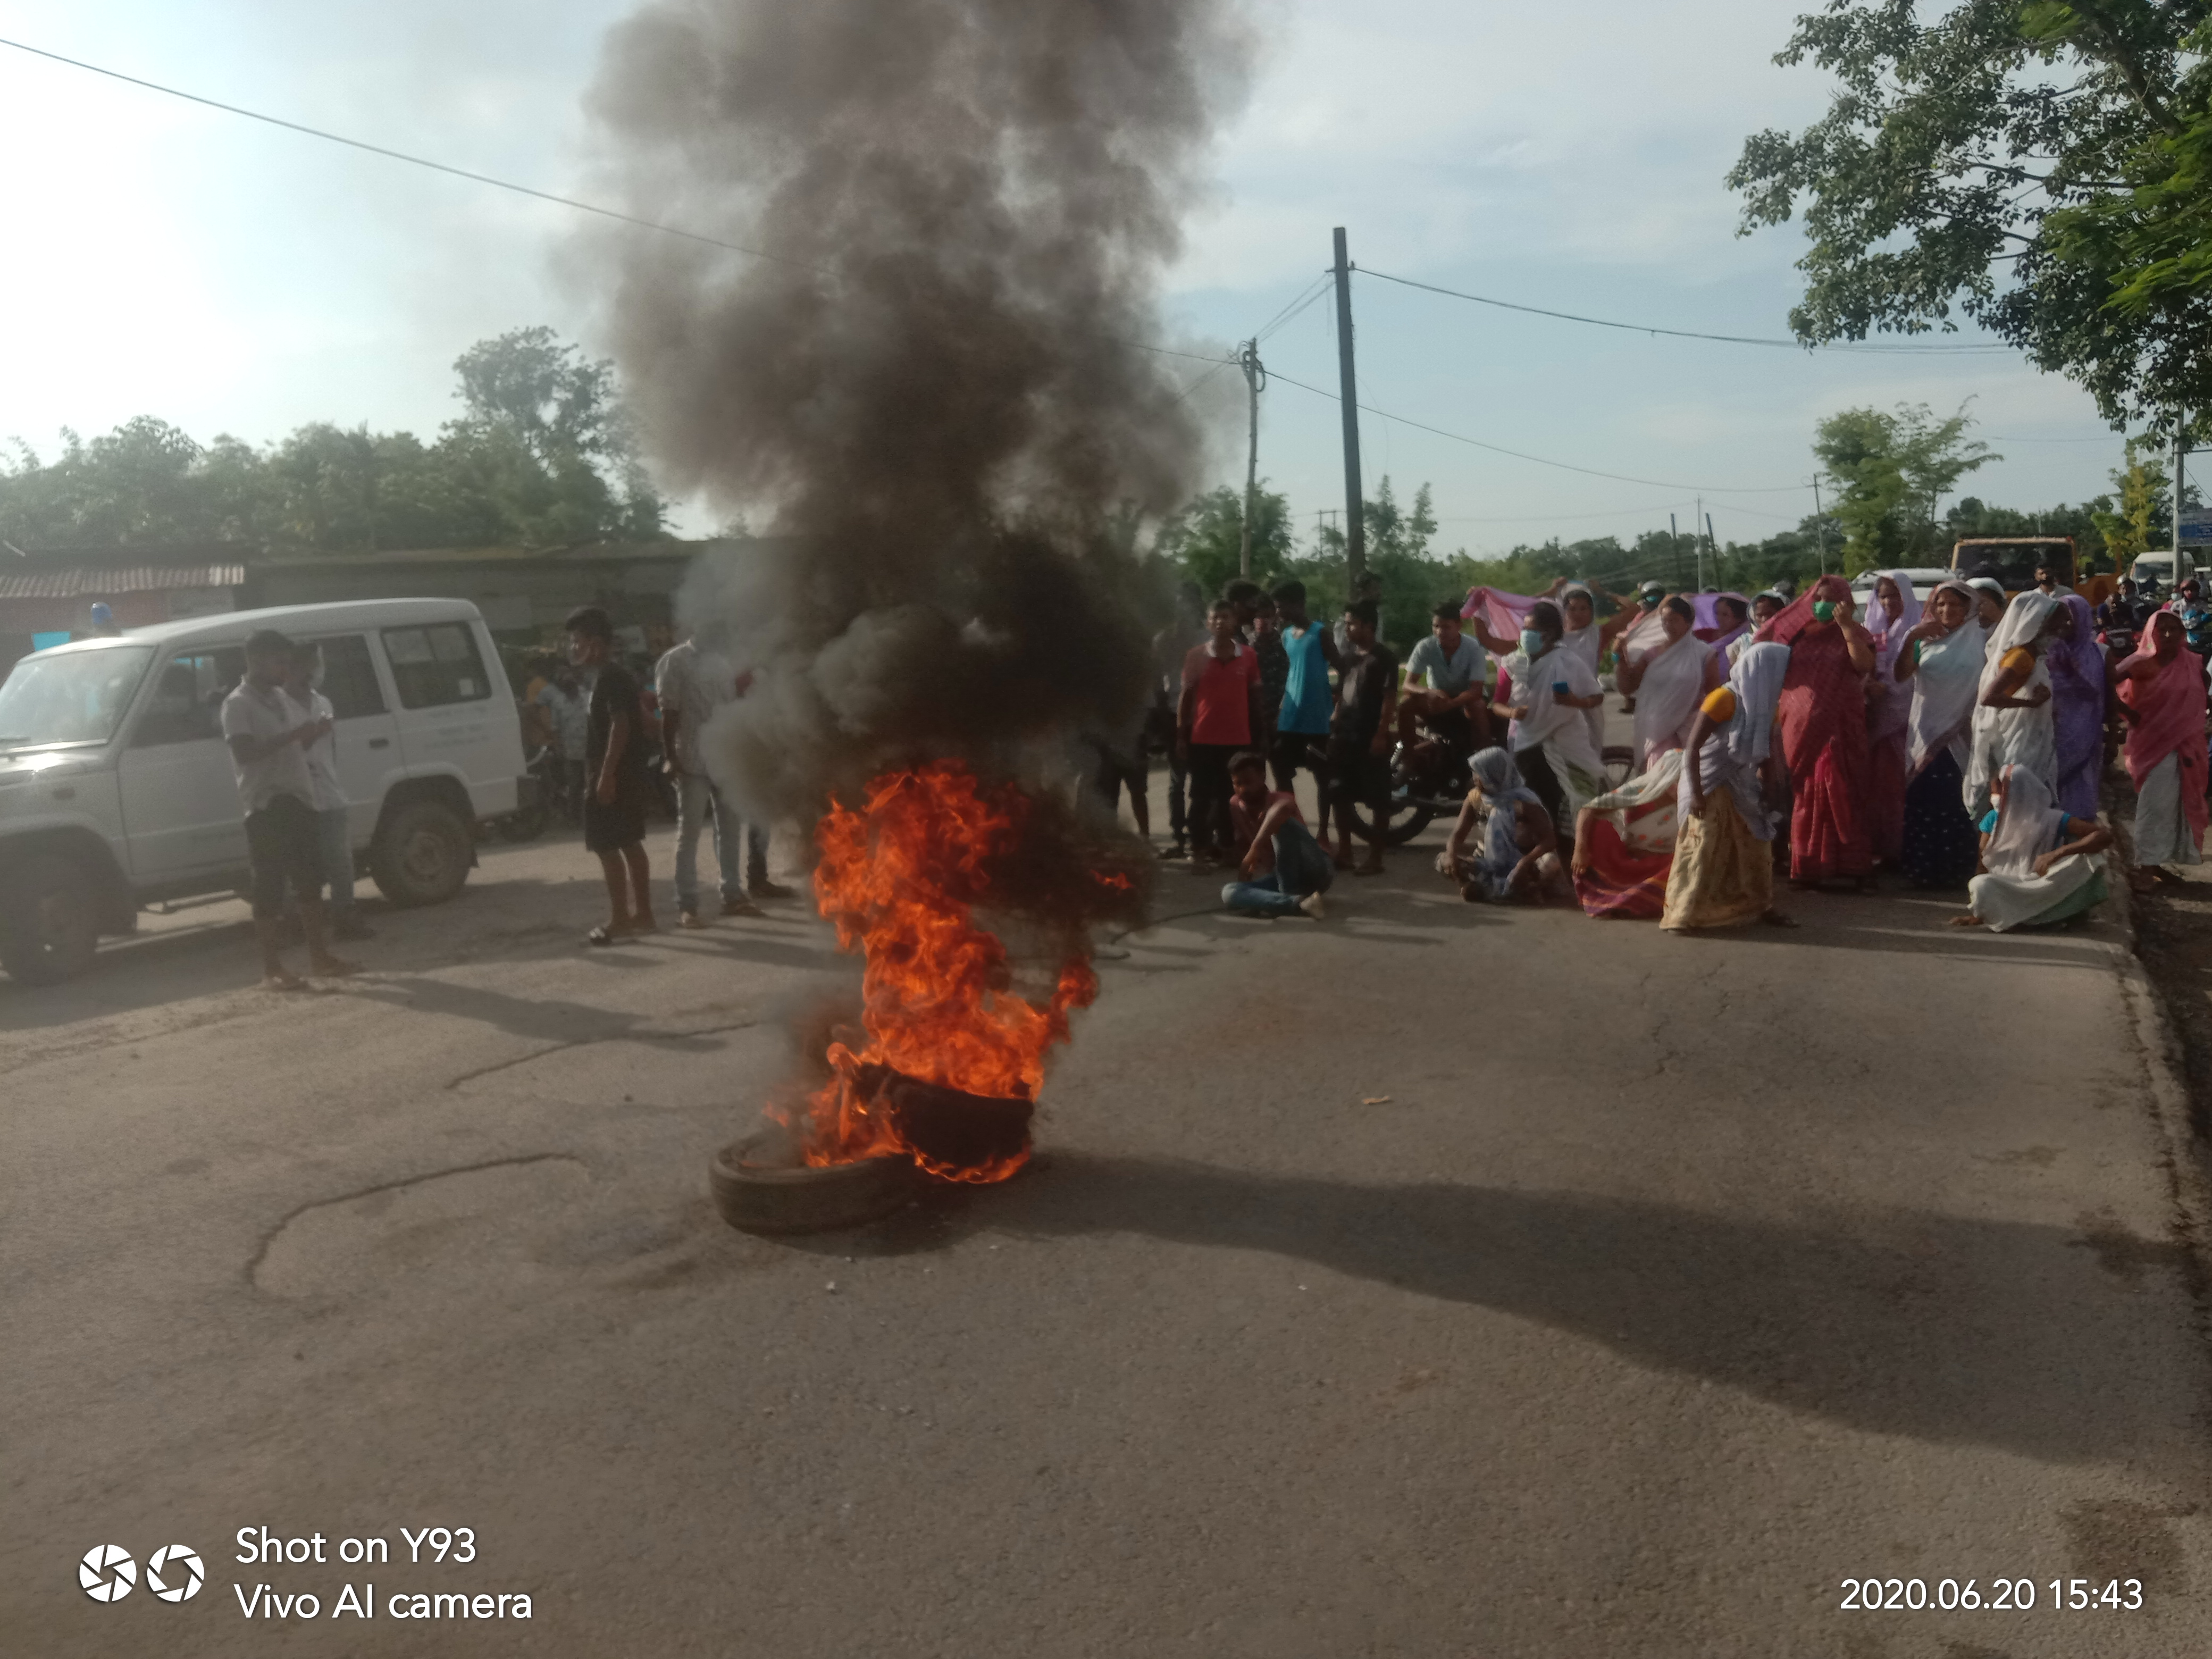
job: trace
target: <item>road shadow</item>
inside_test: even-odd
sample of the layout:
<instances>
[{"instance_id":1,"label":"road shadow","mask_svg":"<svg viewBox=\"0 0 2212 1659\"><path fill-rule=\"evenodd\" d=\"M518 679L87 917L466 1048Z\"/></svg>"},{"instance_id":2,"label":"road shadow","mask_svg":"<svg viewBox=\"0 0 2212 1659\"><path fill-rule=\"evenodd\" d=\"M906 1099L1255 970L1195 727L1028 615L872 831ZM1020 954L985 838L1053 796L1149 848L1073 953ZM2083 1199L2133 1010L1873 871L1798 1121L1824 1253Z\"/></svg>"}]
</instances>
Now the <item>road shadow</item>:
<instances>
[{"instance_id":1,"label":"road shadow","mask_svg":"<svg viewBox=\"0 0 2212 1659\"><path fill-rule=\"evenodd\" d=\"M647 1044L684 1053L703 1052L718 1046L710 1037L653 1030L650 1018L590 1005L540 997L520 997L428 976L391 974L355 982L347 994L409 1011L478 1021L513 1036L565 1047L618 1039Z\"/></svg>"},{"instance_id":2,"label":"road shadow","mask_svg":"<svg viewBox=\"0 0 2212 1659\"><path fill-rule=\"evenodd\" d=\"M1728 1387L1778 1406L1872 1432L1934 1443L1994 1446L2051 1463L2141 1461L2142 1416L2115 1404L2137 1396L2148 1356L2131 1335L2145 1324L2137 1297L2186 1266L2178 1244L2130 1236L2126 1248L2069 1229L1920 1212L1837 1215L1801 1224L1747 1219L1649 1200L1437 1182L1385 1185L1267 1175L1188 1163L1054 1152L1001 1188L933 1190L923 1203L875 1229L818 1245L845 1255L902 1254L938 1248L978 1231L1038 1239L1130 1233L1204 1248L1266 1252L1413 1294L1511 1315L1591 1340L1640 1364ZM2110 1276L2080 1295L2084 1267Z\"/></svg>"}]
</instances>

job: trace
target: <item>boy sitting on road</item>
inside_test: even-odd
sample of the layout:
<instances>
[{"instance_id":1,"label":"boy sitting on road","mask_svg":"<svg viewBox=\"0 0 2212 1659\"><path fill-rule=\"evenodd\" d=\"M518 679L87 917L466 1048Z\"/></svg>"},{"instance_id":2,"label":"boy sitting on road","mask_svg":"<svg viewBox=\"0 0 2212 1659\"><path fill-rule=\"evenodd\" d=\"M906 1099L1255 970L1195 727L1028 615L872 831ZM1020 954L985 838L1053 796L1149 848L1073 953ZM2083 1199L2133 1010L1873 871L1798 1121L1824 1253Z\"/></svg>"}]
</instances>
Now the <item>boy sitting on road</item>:
<instances>
[{"instance_id":1,"label":"boy sitting on road","mask_svg":"<svg viewBox=\"0 0 2212 1659\"><path fill-rule=\"evenodd\" d=\"M1260 753L1241 750L1229 762L1232 791L1229 802L1233 855L1239 857L1238 879L1224 885L1223 905L1232 912L1272 917L1301 914L1317 920L1325 913L1322 894L1330 886L1334 872L1328 858L1305 825L1292 792L1268 790L1266 767Z\"/></svg>"}]
</instances>

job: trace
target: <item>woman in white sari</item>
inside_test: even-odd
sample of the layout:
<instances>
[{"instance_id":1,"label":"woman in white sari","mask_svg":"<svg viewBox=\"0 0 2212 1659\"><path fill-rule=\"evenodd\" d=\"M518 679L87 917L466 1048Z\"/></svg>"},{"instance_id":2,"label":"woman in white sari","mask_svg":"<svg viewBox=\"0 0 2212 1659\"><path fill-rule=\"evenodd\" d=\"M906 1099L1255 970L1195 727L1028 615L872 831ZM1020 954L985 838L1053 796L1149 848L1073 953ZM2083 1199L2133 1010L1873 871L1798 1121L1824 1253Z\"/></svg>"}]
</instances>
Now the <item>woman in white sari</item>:
<instances>
[{"instance_id":1,"label":"woman in white sari","mask_svg":"<svg viewBox=\"0 0 2212 1659\"><path fill-rule=\"evenodd\" d=\"M1678 798L1678 839L1666 891L1662 927L1680 931L1739 925L1763 919L1777 925L1794 925L1773 908L1773 802L1786 793L1774 744L1777 705L1791 658L1790 647L1762 641L1747 649L1723 689L1711 693L1701 705L1686 746Z\"/></svg>"},{"instance_id":2,"label":"woman in white sari","mask_svg":"<svg viewBox=\"0 0 2212 1659\"><path fill-rule=\"evenodd\" d=\"M1969 886L1969 914L1952 920L1955 926L1984 926L1997 933L2021 927L2050 927L2081 915L2106 896L2103 852L2112 842L2112 832L2092 821L2072 817L2057 807L2049 786L2028 768L2013 763L2003 768L1992 783L1993 809L1984 820L1984 860L1988 873L1975 877Z\"/></svg>"},{"instance_id":3,"label":"woman in white sari","mask_svg":"<svg viewBox=\"0 0 2212 1659\"><path fill-rule=\"evenodd\" d=\"M1681 746L1703 698L1724 683L1713 647L1694 637L1694 604L1685 595L1667 598L1659 610L1660 636L1656 643L1641 653L1625 639L1616 684L1622 696L1634 699L1635 771L1644 772L1661 751Z\"/></svg>"},{"instance_id":4,"label":"woman in white sari","mask_svg":"<svg viewBox=\"0 0 2212 1659\"><path fill-rule=\"evenodd\" d=\"M1555 589L1565 626L1559 647L1580 658L1595 680L1604 653L1625 629L1633 625L1639 613L1623 605L1617 616L1601 623L1595 615L1595 597L1591 586L1579 582L1563 582ZM1598 704L1585 709L1583 715L1591 750L1601 752L1603 746L1603 703L1601 695Z\"/></svg>"},{"instance_id":5,"label":"woman in white sari","mask_svg":"<svg viewBox=\"0 0 2212 1659\"><path fill-rule=\"evenodd\" d=\"M2050 670L2043 656L2045 642L2051 630L2071 627L2071 615L2055 596L2032 590L2015 597L1997 627L1982 673L1972 737L1972 747L1963 798L1969 813L1978 818L1988 808L1991 782L2006 765L2021 764L2040 779L2055 775L2056 741Z\"/></svg>"},{"instance_id":6,"label":"woman in white sari","mask_svg":"<svg viewBox=\"0 0 2212 1659\"><path fill-rule=\"evenodd\" d=\"M1602 791L1607 782L1600 754L1589 740L1584 714L1601 708L1603 698L1595 673L1581 654L1562 645L1563 623L1559 607L1540 599L1529 609L1518 648L1501 665L1502 678L1511 684L1511 702L1493 704L1492 715L1512 722L1510 741L1516 767L1559 831L1569 835L1580 807Z\"/></svg>"},{"instance_id":7,"label":"woman in white sari","mask_svg":"<svg viewBox=\"0 0 2212 1659\"><path fill-rule=\"evenodd\" d=\"M1985 661L1987 636L1978 619L1977 596L1961 582L1946 580L1930 593L1926 614L1901 641L1891 669L1892 695L1907 697L1906 779L1899 870L1914 886L1950 890L1963 887L1979 863L1978 836L1964 802L1964 781L1971 761L1972 723Z\"/></svg>"}]
</instances>

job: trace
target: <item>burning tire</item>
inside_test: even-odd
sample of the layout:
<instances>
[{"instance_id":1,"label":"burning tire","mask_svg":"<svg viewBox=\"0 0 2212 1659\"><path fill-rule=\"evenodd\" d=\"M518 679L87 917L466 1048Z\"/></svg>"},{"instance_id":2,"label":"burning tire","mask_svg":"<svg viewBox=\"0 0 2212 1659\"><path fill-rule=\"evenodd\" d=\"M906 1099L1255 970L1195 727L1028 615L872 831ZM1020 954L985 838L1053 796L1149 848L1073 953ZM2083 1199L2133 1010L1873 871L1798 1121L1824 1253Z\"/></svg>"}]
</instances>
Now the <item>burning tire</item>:
<instances>
[{"instance_id":1,"label":"burning tire","mask_svg":"<svg viewBox=\"0 0 2212 1659\"><path fill-rule=\"evenodd\" d=\"M905 1206L917 1194L921 1179L912 1158L904 1154L878 1155L850 1163L818 1166L797 1166L765 1161L779 1137L765 1130L725 1147L711 1160L708 1177L716 1208L731 1226L752 1233L782 1234L855 1228L882 1218Z\"/></svg>"}]
</instances>

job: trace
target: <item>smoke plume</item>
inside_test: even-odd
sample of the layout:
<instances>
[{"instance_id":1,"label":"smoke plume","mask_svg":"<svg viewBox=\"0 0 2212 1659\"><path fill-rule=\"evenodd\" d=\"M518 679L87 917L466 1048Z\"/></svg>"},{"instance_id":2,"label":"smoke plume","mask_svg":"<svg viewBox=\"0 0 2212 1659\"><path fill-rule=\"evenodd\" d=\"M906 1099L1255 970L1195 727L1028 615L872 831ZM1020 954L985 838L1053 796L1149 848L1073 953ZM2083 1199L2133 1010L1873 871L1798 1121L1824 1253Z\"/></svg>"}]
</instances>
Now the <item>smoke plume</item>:
<instances>
[{"instance_id":1,"label":"smoke plume","mask_svg":"<svg viewBox=\"0 0 2212 1659\"><path fill-rule=\"evenodd\" d=\"M825 799L895 764L956 756L1000 776L1030 777L1066 735L1127 731L1146 696L1150 631L1135 525L1188 499L1207 443L1199 410L1177 392L1203 365L1131 347L1164 338L1154 299L1216 121L1241 98L1251 38L1237 0L659 0L615 29L592 100L627 206L641 216L700 229L774 256L754 259L672 239L631 235L618 246L611 319L613 345L647 442L668 486L745 514L765 539L752 552L700 570L678 601L683 618L758 678L707 732L714 773L747 804L810 819Z\"/></svg>"}]
</instances>

